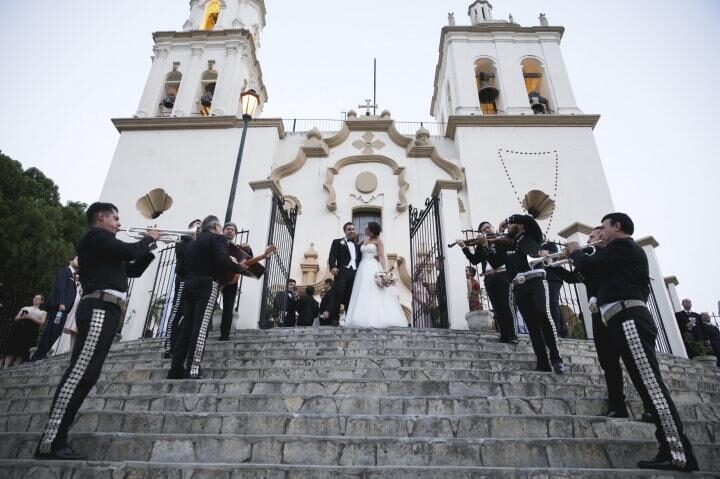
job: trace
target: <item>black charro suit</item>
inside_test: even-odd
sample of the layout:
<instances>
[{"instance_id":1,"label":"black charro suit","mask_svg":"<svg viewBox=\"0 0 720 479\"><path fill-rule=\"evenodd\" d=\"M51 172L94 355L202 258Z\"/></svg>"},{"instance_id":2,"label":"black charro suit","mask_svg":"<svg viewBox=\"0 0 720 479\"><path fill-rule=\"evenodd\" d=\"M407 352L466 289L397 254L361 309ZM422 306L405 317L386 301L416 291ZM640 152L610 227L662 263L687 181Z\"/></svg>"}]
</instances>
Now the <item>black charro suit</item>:
<instances>
[{"instance_id":1,"label":"black charro suit","mask_svg":"<svg viewBox=\"0 0 720 479\"><path fill-rule=\"evenodd\" d=\"M338 272L331 292L332 296L331 304L329 310L330 319L333 325L338 325L340 304L344 305L345 311L347 311L354 283L356 271L360 261L360 247L357 241L349 241L346 237L333 240L329 254L328 265L330 270L337 268ZM355 259L354 264L351 264L351 253L350 248L354 248L355 252Z\"/></svg>"}]
</instances>

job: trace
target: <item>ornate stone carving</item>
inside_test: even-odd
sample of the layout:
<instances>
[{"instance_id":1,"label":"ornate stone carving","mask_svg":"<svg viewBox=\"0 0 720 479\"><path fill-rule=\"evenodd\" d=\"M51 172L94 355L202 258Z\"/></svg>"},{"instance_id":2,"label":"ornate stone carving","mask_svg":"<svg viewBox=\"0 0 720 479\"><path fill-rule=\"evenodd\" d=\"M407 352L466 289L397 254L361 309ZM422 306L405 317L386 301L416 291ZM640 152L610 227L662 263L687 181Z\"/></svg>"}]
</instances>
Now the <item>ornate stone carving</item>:
<instances>
[{"instance_id":1,"label":"ornate stone carving","mask_svg":"<svg viewBox=\"0 0 720 479\"><path fill-rule=\"evenodd\" d=\"M378 184L378 180L376 176L371 172L362 172L357 176L356 181L356 188L359 192L364 193L372 193L376 189Z\"/></svg>"},{"instance_id":2,"label":"ornate stone carving","mask_svg":"<svg viewBox=\"0 0 720 479\"><path fill-rule=\"evenodd\" d=\"M317 128L314 128L307 133L307 139L302 147L303 152L309 157L327 157L329 153L329 147L323 139L321 134Z\"/></svg>"},{"instance_id":3,"label":"ornate stone carving","mask_svg":"<svg viewBox=\"0 0 720 479\"><path fill-rule=\"evenodd\" d=\"M366 132L361 138L352 143L355 148L361 150L362 155L371 155L375 153L374 149L380 150L386 146L385 143L378 139L375 139L373 132Z\"/></svg>"},{"instance_id":4,"label":"ornate stone carving","mask_svg":"<svg viewBox=\"0 0 720 479\"><path fill-rule=\"evenodd\" d=\"M302 273L302 284L307 285L316 283L318 273L320 269L318 258L319 256L318 252L314 248L314 243L311 243L309 249L304 254L304 260L300 265Z\"/></svg>"},{"instance_id":5,"label":"ornate stone carving","mask_svg":"<svg viewBox=\"0 0 720 479\"><path fill-rule=\"evenodd\" d=\"M421 128L417 130L416 135L414 142L414 146L430 146L430 132L422 126Z\"/></svg>"}]
</instances>

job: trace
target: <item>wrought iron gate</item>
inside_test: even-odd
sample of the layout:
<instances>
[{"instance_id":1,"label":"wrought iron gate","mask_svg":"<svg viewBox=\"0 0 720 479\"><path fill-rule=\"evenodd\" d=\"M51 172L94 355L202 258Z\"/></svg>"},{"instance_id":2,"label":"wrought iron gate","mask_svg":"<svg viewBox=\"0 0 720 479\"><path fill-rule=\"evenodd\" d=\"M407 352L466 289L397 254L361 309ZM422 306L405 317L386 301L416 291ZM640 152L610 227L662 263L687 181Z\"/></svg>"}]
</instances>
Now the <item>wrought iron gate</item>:
<instances>
[{"instance_id":1,"label":"wrought iron gate","mask_svg":"<svg viewBox=\"0 0 720 479\"><path fill-rule=\"evenodd\" d=\"M158 255L158 265L151 295L147 310L143 332L143 338L161 337L166 335L167 325L172 307L175 294L175 271L176 263L175 250L176 244L173 243L160 251ZM248 242L249 230L241 230L236 234L235 242L240 244ZM238 290L237 296L238 300L242 289L242 276L237 286Z\"/></svg>"},{"instance_id":2,"label":"wrought iron gate","mask_svg":"<svg viewBox=\"0 0 720 479\"><path fill-rule=\"evenodd\" d=\"M266 260L266 269L263 280L263 290L259 326L262 330L283 325L286 302L282 301L290 275L292 260L297 212L296 208L287 208L283 198L274 196L268 238L268 243L277 246L277 252Z\"/></svg>"},{"instance_id":3,"label":"wrought iron gate","mask_svg":"<svg viewBox=\"0 0 720 479\"><path fill-rule=\"evenodd\" d=\"M410 205L409 212L411 275L412 283L411 287L412 293L413 326L419 328L449 328L444 262L445 258L440 219L440 198L435 196L425 200L425 208L421 210Z\"/></svg>"}]
</instances>

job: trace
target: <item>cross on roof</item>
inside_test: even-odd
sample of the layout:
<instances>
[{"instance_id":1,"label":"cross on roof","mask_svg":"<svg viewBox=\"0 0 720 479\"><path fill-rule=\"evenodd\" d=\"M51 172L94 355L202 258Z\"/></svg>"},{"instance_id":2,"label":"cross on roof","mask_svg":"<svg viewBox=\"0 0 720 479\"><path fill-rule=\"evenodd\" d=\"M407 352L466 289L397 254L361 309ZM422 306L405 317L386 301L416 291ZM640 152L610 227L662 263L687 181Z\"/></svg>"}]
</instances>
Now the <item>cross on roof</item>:
<instances>
[{"instance_id":1,"label":"cross on roof","mask_svg":"<svg viewBox=\"0 0 720 479\"><path fill-rule=\"evenodd\" d=\"M358 105L358 108L367 110L366 111L366 116L370 116L370 110L372 109L376 109L377 105L372 103L374 102L370 99L366 99L365 101L366 105Z\"/></svg>"}]
</instances>

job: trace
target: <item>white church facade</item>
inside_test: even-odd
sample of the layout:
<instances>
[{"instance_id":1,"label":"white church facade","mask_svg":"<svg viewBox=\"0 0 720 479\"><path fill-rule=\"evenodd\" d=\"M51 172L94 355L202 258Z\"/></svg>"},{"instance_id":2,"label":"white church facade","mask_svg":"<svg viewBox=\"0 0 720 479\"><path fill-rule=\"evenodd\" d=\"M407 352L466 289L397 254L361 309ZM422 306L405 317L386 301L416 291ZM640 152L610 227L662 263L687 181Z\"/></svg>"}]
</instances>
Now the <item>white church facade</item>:
<instances>
[{"instance_id":1,"label":"white church facade","mask_svg":"<svg viewBox=\"0 0 720 479\"><path fill-rule=\"evenodd\" d=\"M468 6L469 25L458 25L452 15L440 35L440 49L433 90L427 85L430 110L438 125L412 128L397 125L387 110L378 115L349 112L346 119L329 128L326 123L308 124L304 132L292 131L281 118L264 118L261 111L271 96L264 85L259 53L267 9L263 0L191 0L189 18L182 31L154 33L154 55L148 80L134 116L112 120L121 135L100 199L118 205L124 225L144 225L149 222L134 208L137 200L157 187L172 195L175 204L157 222L159 227L185 227L191 220L213 214L223 217L240 143L243 124L240 95L247 90L256 91L260 102L247 131L232 220L249 232L249 244L258 252L267 244L273 196L279 196L298 210L290 274L301 286L318 285L330 275L326 262L332 239L340 236L344 222L379 218L389 259L399 273L398 292L406 313L412 310L409 221L409 205L422 208L429 196L439 197L444 245L486 220L497 223L504 217L531 207L541 212L539 223L550 239L579 239L614 207L593 132L600 116L583 112L576 103L560 47L564 28L550 25L543 14L537 26L522 26L511 21L493 19L492 5L486 0L477 0ZM467 263L460 250L443 251L450 328L467 329L464 316L468 309L464 272ZM150 272L134 283L123 338L141 337L154 279ZM262 281L244 280L235 327L257 328L262 299ZM657 290L662 306L670 302L664 286Z\"/></svg>"}]
</instances>

